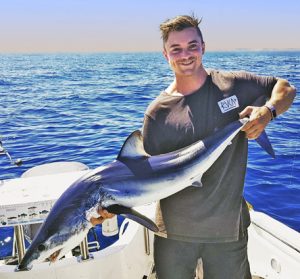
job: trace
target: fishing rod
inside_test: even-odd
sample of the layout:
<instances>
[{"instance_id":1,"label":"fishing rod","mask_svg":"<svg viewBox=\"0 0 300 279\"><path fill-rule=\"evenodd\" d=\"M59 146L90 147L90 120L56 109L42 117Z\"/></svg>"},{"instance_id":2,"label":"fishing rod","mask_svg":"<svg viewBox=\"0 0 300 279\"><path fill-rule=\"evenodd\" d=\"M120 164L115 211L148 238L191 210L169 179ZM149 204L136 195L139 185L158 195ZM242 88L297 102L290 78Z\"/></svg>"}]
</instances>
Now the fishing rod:
<instances>
[{"instance_id":1,"label":"fishing rod","mask_svg":"<svg viewBox=\"0 0 300 279\"><path fill-rule=\"evenodd\" d=\"M14 161L9 153L4 147L2 142L0 138L0 156L3 155L7 156L11 164L14 165L18 166L18 167L22 165L22 163L23 163L21 159L18 159Z\"/></svg>"}]
</instances>

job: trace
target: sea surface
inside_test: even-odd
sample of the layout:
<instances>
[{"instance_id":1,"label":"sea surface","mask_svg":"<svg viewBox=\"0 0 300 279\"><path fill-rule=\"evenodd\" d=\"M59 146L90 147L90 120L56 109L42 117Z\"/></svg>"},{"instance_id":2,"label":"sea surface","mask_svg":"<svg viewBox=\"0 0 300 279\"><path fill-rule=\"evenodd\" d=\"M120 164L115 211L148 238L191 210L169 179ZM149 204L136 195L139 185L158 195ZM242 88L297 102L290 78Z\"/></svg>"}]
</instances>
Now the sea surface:
<instances>
[{"instance_id":1,"label":"sea surface","mask_svg":"<svg viewBox=\"0 0 300 279\"><path fill-rule=\"evenodd\" d=\"M173 75L161 53L99 53L95 54L0 54L0 137L4 145L15 161L18 157L24 162L21 167L11 165L5 156L0 156L0 180L15 178L31 167L50 162L65 161L79 161L93 168L103 165L115 159L126 137L134 130L141 129L144 111L148 105L173 79ZM264 212L300 232L300 112L300 100L298 94L291 109L267 126L267 132L277 155L276 159L271 159L253 140L249 147L249 161L246 179L245 196L256 210ZM300 90L300 52L207 52L204 58L205 67L228 70L244 70L263 75L273 75L287 79Z\"/></svg>"}]
</instances>

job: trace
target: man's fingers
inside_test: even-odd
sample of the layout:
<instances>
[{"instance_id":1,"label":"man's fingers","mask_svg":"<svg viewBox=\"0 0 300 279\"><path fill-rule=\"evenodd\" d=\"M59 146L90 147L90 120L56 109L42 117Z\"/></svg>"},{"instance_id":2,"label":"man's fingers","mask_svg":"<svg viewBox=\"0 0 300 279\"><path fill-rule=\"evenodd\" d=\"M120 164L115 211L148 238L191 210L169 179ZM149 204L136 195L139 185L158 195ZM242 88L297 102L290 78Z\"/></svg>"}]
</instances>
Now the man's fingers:
<instances>
[{"instance_id":1,"label":"man's fingers","mask_svg":"<svg viewBox=\"0 0 300 279\"><path fill-rule=\"evenodd\" d=\"M111 218L115 216L115 214L110 213L105 209L104 209L100 206L98 206L97 210L97 214L93 215L95 216L87 217L89 219L93 226L100 224L101 224L107 219Z\"/></svg>"},{"instance_id":2,"label":"man's fingers","mask_svg":"<svg viewBox=\"0 0 300 279\"><path fill-rule=\"evenodd\" d=\"M257 128L256 124L257 126L256 120L251 120L251 116L250 119L247 123L246 123L242 129L242 131L246 132L248 135L248 133L252 133L253 131L257 129Z\"/></svg>"},{"instance_id":3,"label":"man's fingers","mask_svg":"<svg viewBox=\"0 0 300 279\"><path fill-rule=\"evenodd\" d=\"M249 139L254 139L258 138L263 130L263 126L262 125L258 125L256 121L250 121L244 126L242 130L246 133L246 137Z\"/></svg>"},{"instance_id":4,"label":"man's fingers","mask_svg":"<svg viewBox=\"0 0 300 279\"><path fill-rule=\"evenodd\" d=\"M254 107L250 106L247 106L243 111L239 113L239 116L241 119L245 117L249 117L253 111ZM246 123L242 129L242 131L246 131L245 132L253 126L253 125L250 120L249 122Z\"/></svg>"},{"instance_id":5,"label":"man's fingers","mask_svg":"<svg viewBox=\"0 0 300 279\"><path fill-rule=\"evenodd\" d=\"M95 226L103 223L105 219L101 216L97 218L93 217L90 219L90 221L94 227Z\"/></svg>"},{"instance_id":6,"label":"man's fingers","mask_svg":"<svg viewBox=\"0 0 300 279\"><path fill-rule=\"evenodd\" d=\"M261 107L248 106L240 113L240 117L246 116L247 115L249 116L249 120L244 126L242 129L246 134L247 139L256 139L261 133L269 122L270 120L270 114L267 108L263 106Z\"/></svg>"},{"instance_id":7,"label":"man's fingers","mask_svg":"<svg viewBox=\"0 0 300 279\"><path fill-rule=\"evenodd\" d=\"M106 209L100 208L98 210L99 215L101 215L104 219L111 218L115 216L115 214L111 213L109 213Z\"/></svg>"},{"instance_id":8,"label":"man's fingers","mask_svg":"<svg viewBox=\"0 0 300 279\"><path fill-rule=\"evenodd\" d=\"M246 133L246 137L249 139L255 139L259 137L261 133L259 130L254 130L248 133Z\"/></svg>"},{"instance_id":9,"label":"man's fingers","mask_svg":"<svg viewBox=\"0 0 300 279\"><path fill-rule=\"evenodd\" d=\"M101 213L101 217L102 216L106 219L107 218L111 218L115 216L115 214L109 213L106 209L105 212Z\"/></svg>"},{"instance_id":10,"label":"man's fingers","mask_svg":"<svg viewBox=\"0 0 300 279\"><path fill-rule=\"evenodd\" d=\"M250 127L253 127L253 124L251 122L247 122L243 127L241 130L247 133L248 130L252 128Z\"/></svg>"},{"instance_id":11,"label":"man's fingers","mask_svg":"<svg viewBox=\"0 0 300 279\"><path fill-rule=\"evenodd\" d=\"M254 107L250 106L247 106L243 111L239 113L240 118L249 117L249 116L252 112Z\"/></svg>"}]
</instances>

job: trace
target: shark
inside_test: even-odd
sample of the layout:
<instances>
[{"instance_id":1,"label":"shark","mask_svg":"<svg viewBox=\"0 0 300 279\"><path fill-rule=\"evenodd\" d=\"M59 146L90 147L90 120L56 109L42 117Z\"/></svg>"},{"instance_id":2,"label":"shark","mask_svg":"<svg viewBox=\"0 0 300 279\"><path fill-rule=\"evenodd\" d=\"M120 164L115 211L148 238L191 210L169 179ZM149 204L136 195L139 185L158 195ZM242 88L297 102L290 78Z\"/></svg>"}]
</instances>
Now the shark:
<instances>
[{"instance_id":1,"label":"shark","mask_svg":"<svg viewBox=\"0 0 300 279\"><path fill-rule=\"evenodd\" d=\"M52 263L62 257L83 241L88 232L92 228L91 217L99 217L98 208L105 208L109 213L119 214L135 221L153 231L157 233L158 229L154 222L133 208L160 200L188 187L202 187L201 179L203 175L221 155L239 132L248 120L247 118L234 121L211 135L188 146L172 152L151 156L144 150L142 134L139 130L133 132L125 141L117 157L113 162L90 171L81 177L66 189L64 193L58 198L15 271L30 270L35 263L49 259ZM267 152L273 156L274 152L268 139L265 135L260 143Z\"/></svg>"}]
</instances>

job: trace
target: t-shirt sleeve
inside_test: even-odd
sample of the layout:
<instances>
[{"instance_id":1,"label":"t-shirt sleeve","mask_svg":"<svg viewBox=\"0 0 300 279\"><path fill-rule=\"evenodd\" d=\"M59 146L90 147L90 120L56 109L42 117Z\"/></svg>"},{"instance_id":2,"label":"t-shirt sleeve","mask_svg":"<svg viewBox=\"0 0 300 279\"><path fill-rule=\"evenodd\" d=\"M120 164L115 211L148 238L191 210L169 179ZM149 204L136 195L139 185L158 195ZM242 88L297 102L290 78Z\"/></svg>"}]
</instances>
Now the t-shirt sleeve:
<instances>
[{"instance_id":1,"label":"t-shirt sleeve","mask_svg":"<svg viewBox=\"0 0 300 279\"><path fill-rule=\"evenodd\" d=\"M158 125L154 119L149 116L150 115L145 114L144 119L143 127L142 131L143 135L143 140L144 148L147 153L151 155L156 155L161 153L160 150L161 141L160 136L161 138L161 133L159 133L159 129Z\"/></svg>"},{"instance_id":2,"label":"t-shirt sleeve","mask_svg":"<svg viewBox=\"0 0 300 279\"><path fill-rule=\"evenodd\" d=\"M251 105L252 106L261 106L265 104L267 100L271 97L272 91L278 79L276 77L268 76L262 76L256 75L252 73L246 72L240 71L242 72L234 72L234 93L238 96L240 104L240 110L243 110L247 106Z\"/></svg>"},{"instance_id":3,"label":"t-shirt sleeve","mask_svg":"<svg viewBox=\"0 0 300 279\"><path fill-rule=\"evenodd\" d=\"M238 88L244 89L245 93L254 94L258 96L258 97L263 95L270 98L273 88L277 81L277 77L267 76L262 76L256 75L252 73L246 72L240 71L242 72L236 72L235 75L235 82Z\"/></svg>"}]
</instances>

